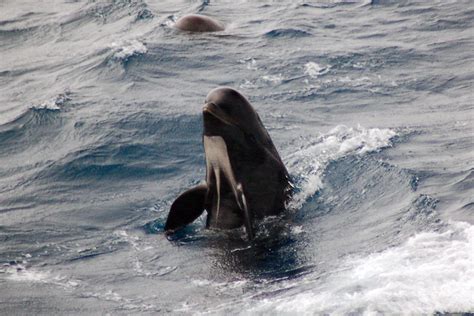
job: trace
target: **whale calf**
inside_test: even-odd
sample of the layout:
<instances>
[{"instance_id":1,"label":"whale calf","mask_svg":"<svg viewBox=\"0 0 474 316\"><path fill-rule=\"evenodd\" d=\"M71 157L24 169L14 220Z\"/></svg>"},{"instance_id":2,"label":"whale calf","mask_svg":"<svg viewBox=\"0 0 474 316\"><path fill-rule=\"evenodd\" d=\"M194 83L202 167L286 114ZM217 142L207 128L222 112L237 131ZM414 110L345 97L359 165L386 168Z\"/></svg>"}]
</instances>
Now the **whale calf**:
<instances>
[{"instance_id":1,"label":"whale calf","mask_svg":"<svg viewBox=\"0 0 474 316\"><path fill-rule=\"evenodd\" d=\"M182 193L172 204L165 226L165 234L171 234L195 220L206 210L207 214L206 228L231 229L244 226L249 240L253 239L255 234L254 229L255 220L263 218L267 216L280 214L285 208L285 203L290 196L292 187L289 175L268 133L255 110L243 95L233 89L226 87L220 87L213 90L207 95L203 109L203 140L206 162L206 175L205 182Z\"/></svg>"},{"instance_id":2,"label":"whale calf","mask_svg":"<svg viewBox=\"0 0 474 316\"><path fill-rule=\"evenodd\" d=\"M177 20L175 27L179 29L184 31L197 32L212 32L221 31L225 29L224 24L210 17L202 15L194 14L190 14L182 17Z\"/></svg>"}]
</instances>

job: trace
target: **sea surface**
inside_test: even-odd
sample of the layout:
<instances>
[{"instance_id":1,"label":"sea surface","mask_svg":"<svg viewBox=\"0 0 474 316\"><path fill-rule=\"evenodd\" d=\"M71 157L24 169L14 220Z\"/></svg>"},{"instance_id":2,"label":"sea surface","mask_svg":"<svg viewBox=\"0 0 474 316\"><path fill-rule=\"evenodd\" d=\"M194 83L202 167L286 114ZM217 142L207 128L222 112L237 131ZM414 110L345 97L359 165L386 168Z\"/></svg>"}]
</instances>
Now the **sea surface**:
<instances>
[{"instance_id":1,"label":"sea surface","mask_svg":"<svg viewBox=\"0 0 474 316\"><path fill-rule=\"evenodd\" d=\"M411 315L474 312L474 1L189 1L175 0L57 1L1 0L0 5L0 315L104 314L249 315ZM221 85L236 88L253 103L296 184L286 215L261 222L254 242L247 242L243 230L224 232L204 229L205 215L168 241L162 232L169 208L178 194L205 179L201 110L208 91ZM215 17L227 25L224 32L197 34L177 31L173 26L178 18L193 12Z\"/></svg>"}]
</instances>

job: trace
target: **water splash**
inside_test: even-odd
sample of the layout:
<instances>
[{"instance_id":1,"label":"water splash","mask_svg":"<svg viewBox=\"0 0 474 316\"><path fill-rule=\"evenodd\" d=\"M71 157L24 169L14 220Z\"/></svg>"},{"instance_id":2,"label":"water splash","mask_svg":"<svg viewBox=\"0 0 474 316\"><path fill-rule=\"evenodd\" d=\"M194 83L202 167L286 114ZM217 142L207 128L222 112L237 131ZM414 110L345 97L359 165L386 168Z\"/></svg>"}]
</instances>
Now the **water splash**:
<instances>
[{"instance_id":1,"label":"water splash","mask_svg":"<svg viewBox=\"0 0 474 316\"><path fill-rule=\"evenodd\" d=\"M267 313L271 311L279 313L316 314L331 314L342 315L354 313L367 315L392 314L432 314L438 312L449 312L470 311L474 310L474 302L472 294L474 290L474 271L472 263L474 259L474 226L464 222L452 222L449 230L442 232L422 232L408 239L403 245L364 257L349 258L322 284L290 298L265 299L249 311L259 313Z\"/></svg>"},{"instance_id":2,"label":"water splash","mask_svg":"<svg viewBox=\"0 0 474 316\"><path fill-rule=\"evenodd\" d=\"M359 126L355 128L339 125L334 128L326 134L322 135L314 141L309 143L305 143L300 149L286 157L285 161L291 174L296 177L296 184L298 191L289 203L288 207L292 209L299 209L307 199L312 196L322 187L321 176L327 164L331 161L353 154L363 154L375 151L391 145L391 140L397 133L391 129L366 128Z\"/></svg>"},{"instance_id":3,"label":"water splash","mask_svg":"<svg viewBox=\"0 0 474 316\"><path fill-rule=\"evenodd\" d=\"M324 67L314 62L309 62L305 64L305 74L312 78L316 78L329 72L329 71L331 67L329 66Z\"/></svg>"}]
</instances>

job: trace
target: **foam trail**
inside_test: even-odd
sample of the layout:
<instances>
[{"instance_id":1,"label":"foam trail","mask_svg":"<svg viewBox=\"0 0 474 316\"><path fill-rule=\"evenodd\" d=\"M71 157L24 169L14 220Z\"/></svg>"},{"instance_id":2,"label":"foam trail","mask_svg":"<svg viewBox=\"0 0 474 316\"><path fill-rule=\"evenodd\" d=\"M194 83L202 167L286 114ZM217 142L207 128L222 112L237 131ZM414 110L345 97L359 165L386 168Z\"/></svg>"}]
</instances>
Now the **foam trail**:
<instances>
[{"instance_id":1,"label":"foam trail","mask_svg":"<svg viewBox=\"0 0 474 316\"><path fill-rule=\"evenodd\" d=\"M403 245L364 257L348 259L343 265L322 284L317 285L312 289L289 298L266 299L250 310L257 313L298 314L325 314L344 315L355 313L365 315L394 314L418 315L439 312L459 312L474 311L474 251L474 226L463 222L452 222L449 230L442 232L423 232L412 237Z\"/></svg>"},{"instance_id":2,"label":"foam trail","mask_svg":"<svg viewBox=\"0 0 474 316\"><path fill-rule=\"evenodd\" d=\"M296 185L299 191L295 194L293 198L289 203L288 207L295 209L300 208L308 198L312 196L322 187L321 176L327 164L331 161L336 160L348 155L355 154L363 154L375 151L391 145L391 139L396 135L395 131L388 129L369 128L369 129L359 126L355 128L339 125L334 128L326 134L322 135L314 142L305 145L297 151L286 157L285 161L290 173L296 177Z\"/></svg>"}]
</instances>

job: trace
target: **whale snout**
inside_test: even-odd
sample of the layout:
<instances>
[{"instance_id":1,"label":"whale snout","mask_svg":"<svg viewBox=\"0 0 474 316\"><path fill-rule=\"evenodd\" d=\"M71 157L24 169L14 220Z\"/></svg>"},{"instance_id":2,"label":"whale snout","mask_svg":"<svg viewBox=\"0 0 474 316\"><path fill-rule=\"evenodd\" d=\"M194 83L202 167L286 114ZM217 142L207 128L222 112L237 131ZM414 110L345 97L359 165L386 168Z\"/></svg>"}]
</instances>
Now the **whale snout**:
<instances>
[{"instance_id":1,"label":"whale snout","mask_svg":"<svg viewBox=\"0 0 474 316\"><path fill-rule=\"evenodd\" d=\"M204 118L205 121L207 116L209 115L221 122L228 125L236 125L233 121L219 106L212 102L209 102L204 105L202 110Z\"/></svg>"},{"instance_id":2,"label":"whale snout","mask_svg":"<svg viewBox=\"0 0 474 316\"><path fill-rule=\"evenodd\" d=\"M215 110L216 106L213 102L207 102L209 103L205 103L202 109L203 114L205 112L209 113L212 112L213 107Z\"/></svg>"}]
</instances>

